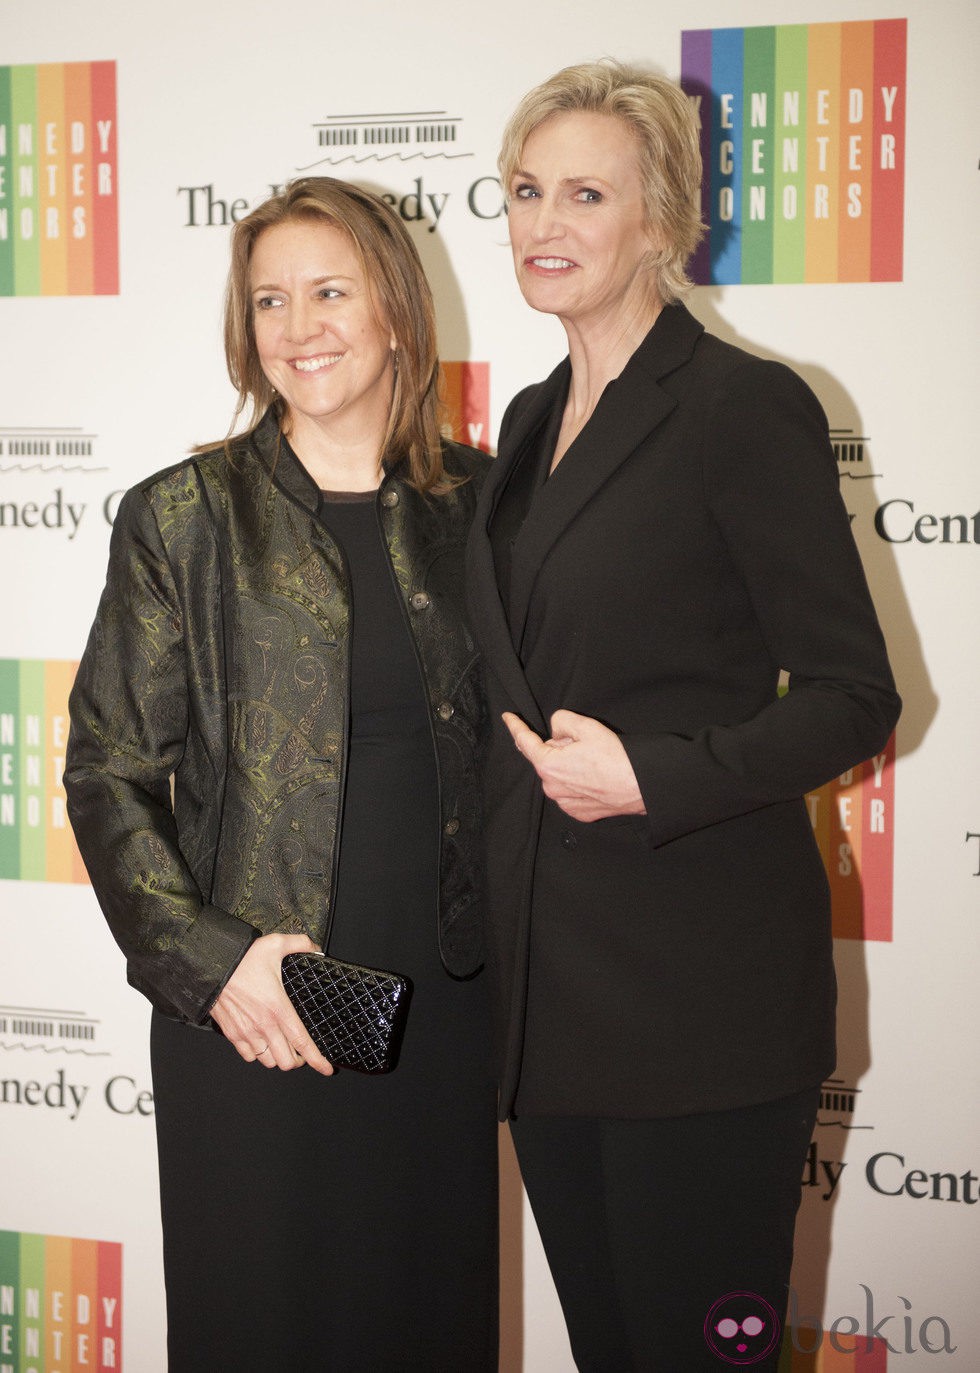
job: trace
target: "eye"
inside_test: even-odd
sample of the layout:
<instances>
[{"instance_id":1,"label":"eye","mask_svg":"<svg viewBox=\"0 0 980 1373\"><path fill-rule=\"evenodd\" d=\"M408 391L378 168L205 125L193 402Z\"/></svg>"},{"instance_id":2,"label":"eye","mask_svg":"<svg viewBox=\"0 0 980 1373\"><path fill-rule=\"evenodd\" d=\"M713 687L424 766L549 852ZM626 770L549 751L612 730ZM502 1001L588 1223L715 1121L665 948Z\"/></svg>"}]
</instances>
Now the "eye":
<instances>
[{"instance_id":1,"label":"eye","mask_svg":"<svg viewBox=\"0 0 980 1373\"><path fill-rule=\"evenodd\" d=\"M254 307L256 311L267 311L278 306L282 303L280 299L269 295L257 297L254 301Z\"/></svg>"},{"instance_id":2,"label":"eye","mask_svg":"<svg viewBox=\"0 0 980 1373\"><path fill-rule=\"evenodd\" d=\"M582 203L587 203L592 204L601 202L603 198L602 193L593 188L583 187L576 194L576 199Z\"/></svg>"},{"instance_id":3,"label":"eye","mask_svg":"<svg viewBox=\"0 0 980 1373\"><path fill-rule=\"evenodd\" d=\"M319 299L332 299L339 298L344 294L338 288L324 286L317 293Z\"/></svg>"},{"instance_id":4,"label":"eye","mask_svg":"<svg viewBox=\"0 0 980 1373\"><path fill-rule=\"evenodd\" d=\"M525 200L534 198L540 195L539 190L533 185L528 183L518 183L512 190L511 194L512 198L521 199Z\"/></svg>"}]
</instances>

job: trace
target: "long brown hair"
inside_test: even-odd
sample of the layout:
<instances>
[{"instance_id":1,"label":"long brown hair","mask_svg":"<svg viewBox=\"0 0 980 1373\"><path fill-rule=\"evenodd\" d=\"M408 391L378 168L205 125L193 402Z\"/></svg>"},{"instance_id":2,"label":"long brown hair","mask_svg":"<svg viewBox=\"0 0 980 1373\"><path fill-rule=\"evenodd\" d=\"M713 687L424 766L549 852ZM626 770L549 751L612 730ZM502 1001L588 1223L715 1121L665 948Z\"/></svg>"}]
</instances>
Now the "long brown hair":
<instances>
[{"instance_id":1,"label":"long brown hair","mask_svg":"<svg viewBox=\"0 0 980 1373\"><path fill-rule=\"evenodd\" d=\"M312 220L340 230L349 238L357 253L376 307L396 340L393 399L380 457L389 465L404 459L409 480L421 491L442 491L452 484L444 474L440 433L441 410L435 316L431 292L414 244L397 214L380 198L347 182L327 177L303 177L288 184L282 192L267 199L234 226L225 307L224 340L228 373L239 396L231 427L250 406L249 431L253 430L270 405L278 407L281 430L285 433L285 407L261 369L255 339L249 266L256 241L268 229L292 220Z\"/></svg>"}]
</instances>

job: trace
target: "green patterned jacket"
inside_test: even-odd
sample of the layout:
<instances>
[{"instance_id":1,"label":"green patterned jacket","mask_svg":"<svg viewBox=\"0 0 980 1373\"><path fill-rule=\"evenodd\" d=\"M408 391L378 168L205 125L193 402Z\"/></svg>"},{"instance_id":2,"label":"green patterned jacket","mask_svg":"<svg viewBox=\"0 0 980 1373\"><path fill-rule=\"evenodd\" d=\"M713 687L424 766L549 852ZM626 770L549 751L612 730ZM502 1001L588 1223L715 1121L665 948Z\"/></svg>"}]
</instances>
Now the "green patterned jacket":
<instances>
[{"instance_id":1,"label":"green patterned jacket","mask_svg":"<svg viewBox=\"0 0 980 1373\"><path fill-rule=\"evenodd\" d=\"M277 423L270 411L252 435L234 442L231 459L221 450L190 459L138 484L122 499L112 534L107 581L70 700L71 729L65 778L69 815L100 905L127 958L129 981L169 1016L200 1024L257 932L305 932L322 945L329 926L338 824L346 761L350 599L343 557L316 514L319 497L313 482L288 449L280 450ZM383 478L376 506L428 689L440 785L441 828L439 945L444 966L457 977L471 973L482 963L482 865L477 770L485 723L478 654L465 621L462 549L489 460L470 448L445 444L446 469L465 481L444 497L422 496L395 469Z\"/></svg>"}]
</instances>

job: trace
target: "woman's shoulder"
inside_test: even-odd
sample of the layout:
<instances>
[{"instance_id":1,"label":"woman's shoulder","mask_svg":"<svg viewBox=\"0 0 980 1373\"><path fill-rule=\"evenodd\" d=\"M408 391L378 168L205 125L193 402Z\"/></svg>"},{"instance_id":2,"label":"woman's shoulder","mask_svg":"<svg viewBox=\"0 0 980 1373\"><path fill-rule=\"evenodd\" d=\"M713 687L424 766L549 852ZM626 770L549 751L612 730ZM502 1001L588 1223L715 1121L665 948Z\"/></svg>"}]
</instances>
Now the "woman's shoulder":
<instances>
[{"instance_id":1,"label":"woman's shoulder","mask_svg":"<svg viewBox=\"0 0 980 1373\"><path fill-rule=\"evenodd\" d=\"M764 356L705 331L699 337L692 357L694 385L725 391L733 388L745 395L755 396L761 404L789 396L813 395L811 389L803 377L787 362Z\"/></svg>"},{"instance_id":2,"label":"woman's shoulder","mask_svg":"<svg viewBox=\"0 0 980 1373\"><path fill-rule=\"evenodd\" d=\"M198 484L197 459L193 456L188 456L179 461L143 477L125 491L120 502L119 511L132 511L140 507L152 507L172 501L178 493Z\"/></svg>"},{"instance_id":3,"label":"woman's shoulder","mask_svg":"<svg viewBox=\"0 0 980 1373\"><path fill-rule=\"evenodd\" d=\"M563 395L567 390L571 376L571 364L569 356L564 356L547 376L524 387L514 395L506 408L504 419L505 423L539 401L546 402Z\"/></svg>"},{"instance_id":4,"label":"woman's shoulder","mask_svg":"<svg viewBox=\"0 0 980 1373\"><path fill-rule=\"evenodd\" d=\"M447 476L455 482L466 482L478 490L486 476L492 461L488 454L477 448L448 439L443 439L442 446L443 465Z\"/></svg>"},{"instance_id":5,"label":"woman's shoulder","mask_svg":"<svg viewBox=\"0 0 980 1373\"><path fill-rule=\"evenodd\" d=\"M533 405L535 401L551 378L529 384L516 393L509 402L505 410L501 426L503 430L528 408Z\"/></svg>"},{"instance_id":6,"label":"woman's shoulder","mask_svg":"<svg viewBox=\"0 0 980 1373\"><path fill-rule=\"evenodd\" d=\"M165 542L181 533L190 533L195 525L210 527L215 507L223 503L230 486L232 472L249 460L250 449L247 440L234 440L228 445L222 443L197 450L174 463L142 478L125 491L119 503L114 523L121 531L134 531L148 524L155 524Z\"/></svg>"},{"instance_id":7,"label":"woman's shoulder","mask_svg":"<svg viewBox=\"0 0 980 1373\"><path fill-rule=\"evenodd\" d=\"M837 468L830 442L829 422L821 401L805 379L788 362L760 355L709 334L702 334L689 367L662 381L703 441L706 460L719 472L749 471L772 482L772 469L781 473L792 471L796 481L803 467L811 463L821 481L830 478L837 484Z\"/></svg>"},{"instance_id":8,"label":"woman's shoulder","mask_svg":"<svg viewBox=\"0 0 980 1373\"><path fill-rule=\"evenodd\" d=\"M226 485L232 472L255 459L251 432L197 447L180 460L142 478L125 493L127 497L142 497L150 503L171 500L177 492L199 488L203 483L211 487Z\"/></svg>"},{"instance_id":9,"label":"woman's shoulder","mask_svg":"<svg viewBox=\"0 0 980 1373\"><path fill-rule=\"evenodd\" d=\"M566 356L556 366L548 376L523 388L515 394L508 404L502 417L498 439L498 449L502 448L514 428L521 430L526 422L534 422L534 417L549 414L553 407L562 403L567 392L571 376L570 358Z\"/></svg>"}]
</instances>

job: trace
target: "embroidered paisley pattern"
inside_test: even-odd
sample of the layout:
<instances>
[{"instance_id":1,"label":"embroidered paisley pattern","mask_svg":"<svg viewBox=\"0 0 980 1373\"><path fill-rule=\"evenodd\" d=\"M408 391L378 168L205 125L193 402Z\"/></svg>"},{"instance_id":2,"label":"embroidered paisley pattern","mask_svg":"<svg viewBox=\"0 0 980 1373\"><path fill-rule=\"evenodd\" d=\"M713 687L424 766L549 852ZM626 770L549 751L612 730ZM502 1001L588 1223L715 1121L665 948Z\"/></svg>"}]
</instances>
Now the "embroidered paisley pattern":
<instances>
[{"instance_id":1,"label":"embroidered paisley pattern","mask_svg":"<svg viewBox=\"0 0 980 1373\"><path fill-rule=\"evenodd\" d=\"M99 900L129 961L130 979L167 1013L199 1021L255 931L304 930L321 941L329 920L333 859L343 778L347 700L349 595L342 558L317 518L311 482L289 453L282 453L269 415L250 438L235 441L230 461L222 449L191 460L143 482L123 498L114 528L107 583L71 699L72 728L66 777L70 815ZM467 480L444 498L425 498L394 476L397 501L378 510L428 685L443 801L440 938L446 967L462 975L480 963L480 821L475 757L485 722L477 658L463 613L462 550L486 461L481 455L449 445L446 466Z\"/></svg>"}]
</instances>

